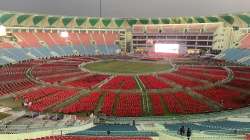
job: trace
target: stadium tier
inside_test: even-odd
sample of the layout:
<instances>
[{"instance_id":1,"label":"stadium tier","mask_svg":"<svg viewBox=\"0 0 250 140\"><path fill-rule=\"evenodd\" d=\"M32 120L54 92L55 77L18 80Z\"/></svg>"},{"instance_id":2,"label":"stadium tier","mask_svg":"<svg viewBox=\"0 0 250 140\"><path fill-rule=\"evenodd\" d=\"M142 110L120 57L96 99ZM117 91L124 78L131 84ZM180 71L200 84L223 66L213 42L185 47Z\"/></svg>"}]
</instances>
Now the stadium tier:
<instances>
[{"instance_id":1,"label":"stadium tier","mask_svg":"<svg viewBox=\"0 0 250 140\"><path fill-rule=\"evenodd\" d=\"M238 140L249 139L250 125L250 111L250 13L241 13L210 16L172 17L158 18L119 18L58 16L9 12L0 11L0 135L0 139L8 139L8 134L14 134L22 139L31 140L168 140L183 140L193 133L191 140L222 140L227 139ZM182 125L187 131L181 134ZM3 138L1 134L6 134Z\"/></svg>"},{"instance_id":2,"label":"stadium tier","mask_svg":"<svg viewBox=\"0 0 250 140\"><path fill-rule=\"evenodd\" d=\"M227 49L220 54L217 58L219 59L223 59L230 62L235 63L236 63L249 66L250 64L250 49L234 48L230 48L228 49Z\"/></svg>"},{"instance_id":3,"label":"stadium tier","mask_svg":"<svg viewBox=\"0 0 250 140\"><path fill-rule=\"evenodd\" d=\"M19 61L49 57L61 56L78 55L107 55L116 54L120 49L117 44L119 41L119 32L106 32L98 31L90 33L85 33L73 32L68 34L68 38L61 37L60 33L42 32L13 32L10 36L11 40L1 42L0 45L1 54L0 55L0 65L11 63L15 63Z\"/></svg>"},{"instance_id":4,"label":"stadium tier","mask_svg":"<svg viewBox=\"0 0 250 140\"><path fill-rule=\"evenodd\" d=\"M45 112L52 108L54 112L62 112L67 114L71 114L83 112L91 113L98 112L107 116L133 117L144 116L150 114L159 116L171 114L192 114L214 112L222 110L227 110L236 109L248 106L250 104L248 91L250 86L249 83L250 76L249 71L249 67L233 66L225 68L218 66L207 66L203 65L191 66L186 65L180 66L173 72L155 72L151 74L142 74L138 76L118 74L114 76L109 73L93 73L85 68L81 70L81 65L93 64L97 61L102 61L97 57L72 56L70 57L62 57L39 60L32 60L11 65L0 68L1 72L1 76L5 81L1 81L1 96L5 96L13 95L21 98L24 103L29 105L28 109L32 111L41 112ZM88 92L83 95L79 93L83 89ZM54 108L59 104L63 105L59 108ZM145 63L151 64L151 61ZM104 64L107 62L102 60ZM117 55L116 58L121 58Z\"/></svg>"},{"instance_id":5,"label":"stadium tier","mask_svg":"<svg viewBox=\"0 0 250 140\"><path fill-rule=\"evenodd\" d=\"M17 41L18 45L19 45L23 48L30 47L39 47L46 46L50 47L59 46L83 46L87 47L93 42L92 44L97 46L110 45L115 45L116 41L120 40L119 39L119 33L113 32L108 32L96 31L98 32L88 33L75 33L73 32L68 34L68 36L64 38L60 36L60 33L40 32L12 32L13 36ZM10 46L9 45L11 44L5 43L3 41L3 45L1 45L1 48L9 48ZM14 48L18 46L13 45L11 46Z\"/></svg>"}]
</instances>

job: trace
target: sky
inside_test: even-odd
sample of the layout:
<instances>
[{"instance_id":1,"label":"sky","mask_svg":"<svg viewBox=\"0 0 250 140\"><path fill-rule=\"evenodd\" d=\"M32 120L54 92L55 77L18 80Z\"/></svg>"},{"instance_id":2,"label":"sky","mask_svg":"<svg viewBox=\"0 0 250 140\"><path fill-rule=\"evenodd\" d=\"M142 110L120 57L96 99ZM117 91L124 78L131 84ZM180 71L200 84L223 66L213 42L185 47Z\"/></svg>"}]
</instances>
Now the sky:
<instances>
[{"instance_id":1,"label":"sky","mask_svg":"<svg viewBox=\"0 0 250 140\"><path fill-rule=\"evenodd\" d=\"M245 12L250 11L250 0L102 0L102 16L105 17L157 17L182 16L199 16L214 15L226 13ZM100 0L0 0L0 10L7 11L13 11L33 13L37 13L55 15L80 16L99 16L99 4Z\"/></svg>"}]
</instances>

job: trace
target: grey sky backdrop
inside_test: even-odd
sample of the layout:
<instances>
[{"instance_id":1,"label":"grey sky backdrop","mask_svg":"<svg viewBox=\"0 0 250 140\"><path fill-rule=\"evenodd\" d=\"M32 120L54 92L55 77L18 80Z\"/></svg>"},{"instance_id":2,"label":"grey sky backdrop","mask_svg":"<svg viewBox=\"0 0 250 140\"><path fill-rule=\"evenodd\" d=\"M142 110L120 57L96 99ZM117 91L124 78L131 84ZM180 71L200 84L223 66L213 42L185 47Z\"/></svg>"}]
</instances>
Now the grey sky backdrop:
<instances>
[{"instance_id":1,"label":"grey sky backdrop","mask_svg":"<svg viewBox=\"0 0 250 140\"><path fill-rule=\"evenodd\" d=\"M108 17L156 17L179 16L190 16L215 15L219 13L229 13L246 11L250 11L250 0L102 0L102 10L103 16ZM99 0L0 0L0 10L11 11L28 12L37 13L58 15L81 16L99 16Z\"/></svg>"}]
</instances>

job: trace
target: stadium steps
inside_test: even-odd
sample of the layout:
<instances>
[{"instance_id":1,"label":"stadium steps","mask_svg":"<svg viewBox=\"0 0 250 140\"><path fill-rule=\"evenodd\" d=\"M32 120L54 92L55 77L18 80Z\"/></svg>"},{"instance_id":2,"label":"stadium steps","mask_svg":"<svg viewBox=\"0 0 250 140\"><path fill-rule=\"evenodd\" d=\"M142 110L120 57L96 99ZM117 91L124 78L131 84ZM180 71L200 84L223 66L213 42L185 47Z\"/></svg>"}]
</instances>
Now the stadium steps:
<instances>
[{"instance_id":1,"label":"stadium steps","mask_svg":"<svg viewBox=\"0 0 250 140\"><path fill-rule=\"evenodd\" d=\"M113 75L107 78L96 87L100 88L111 80L116 76ZM104 74L105 74L105 73L104 72Z\"/></svg>"},{"instance_id":2,"label":"stadium steps","mask_svg":"<svg viewBox=\"0 0 250 140\"><path fill-rule=\"evenodd\" d=\"M116 114L116 109L117 105L119 102L119 97L120 96L116 95L114 100L115 100L112 107L112 113L113 115Z\"/></svg>"},{"instance_id":3,"label":"stadium steps","mask_svg":"<svg viewBox=\"0 0 250 140\"><path fill-rule=\"evenodd\" d=\"M158 79L168 84L175 89L173 89L173 92L176 92L182 90L183 87L181 85L177 84L174 82L170 80L168 80L159 76L160 75L155 75L157 79Z\"/></svg>"},{"instance_id":4,"label":"stadium steps","mask_svg":"<svg viewBox=\"0 0 250 140\"><path fill-rule=\"evenodd\" d=\"M100 96L96 107L94 111L94 114L96 114L101 111L101 109L103 105L105 95L104 94L100 94L102 95Z\"/></svg>"},{"instance_id":5,"label":"stadium steps","mask_svg":"<svg viewBox=\"0 0 250 140\"><path fill-rule=\"evenodd\" d=\"M40 81L35 78L37 77L34 77L33 73L32 75L32 71L34 67L30 67L27 71L26 69L26 77L31 81L39 85L47 85L45 83Z\"/></svg>"},{"instance_id":6,"label":"stadium steps","mask_svg":"<svg viewBox=\"0 0 250 140\"><path fill-rule=\"evenodd\" d=\"M171 115L172 114L169 110L167 104L166 106L162 97L160 99L161 106L163 107L164 111L164 115Z\"/></svg>"},{"instance_id":7,"label":"stadium steps","mask_svg":"<svg viewBox=\"0 0 250 140\"><path fill-rule=\"evenodd\" d=\"M149 103L149 99L148 94L146 91L146 89L144 85L140 79L138 75L137 75L133 78L135 78L137 84L141 91L142 96L142 100L143 110L144 114L152 114L152 107Z\"/></svg>"},{"instance_id":8,"label":"stadium steps","mask_svg":"<svg viewBox=\"0 0 250 140\"><path fill-rule=\"evenodd\" d=\"M90 88L93 89L100 88L100 87L106 83L108 83L106 82L110 80L110 75L107 74L108 77L105 79L101 81L92 87ZM104 73L104 75L105 75L105 74Z\"/></svg>"}]
</instances>

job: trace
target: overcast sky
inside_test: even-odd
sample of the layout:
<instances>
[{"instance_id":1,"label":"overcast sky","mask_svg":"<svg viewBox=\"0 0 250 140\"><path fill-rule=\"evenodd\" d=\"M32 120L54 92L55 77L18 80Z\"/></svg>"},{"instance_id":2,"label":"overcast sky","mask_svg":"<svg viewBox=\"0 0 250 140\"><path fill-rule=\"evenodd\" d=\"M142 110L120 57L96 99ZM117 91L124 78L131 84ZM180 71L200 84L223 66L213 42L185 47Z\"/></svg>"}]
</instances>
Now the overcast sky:
<instances>
[{"instance_id":1,"label":"overcast sky","mask_svg":"<svg viewBox=\"0 0 250 140\"><path fill-rule=\"evenodd\" d=\"M193 16L208 15L215 15L219 13L229 13L246 11L250 11L250 0L102 0L102 10L103 16L108 17L156 17L179 16L188 16L195 15ZM0 0L0 10L27 12L48 14L59 15L86 16L99 16L99 0Z\"/></svg>"}]
</instances>

